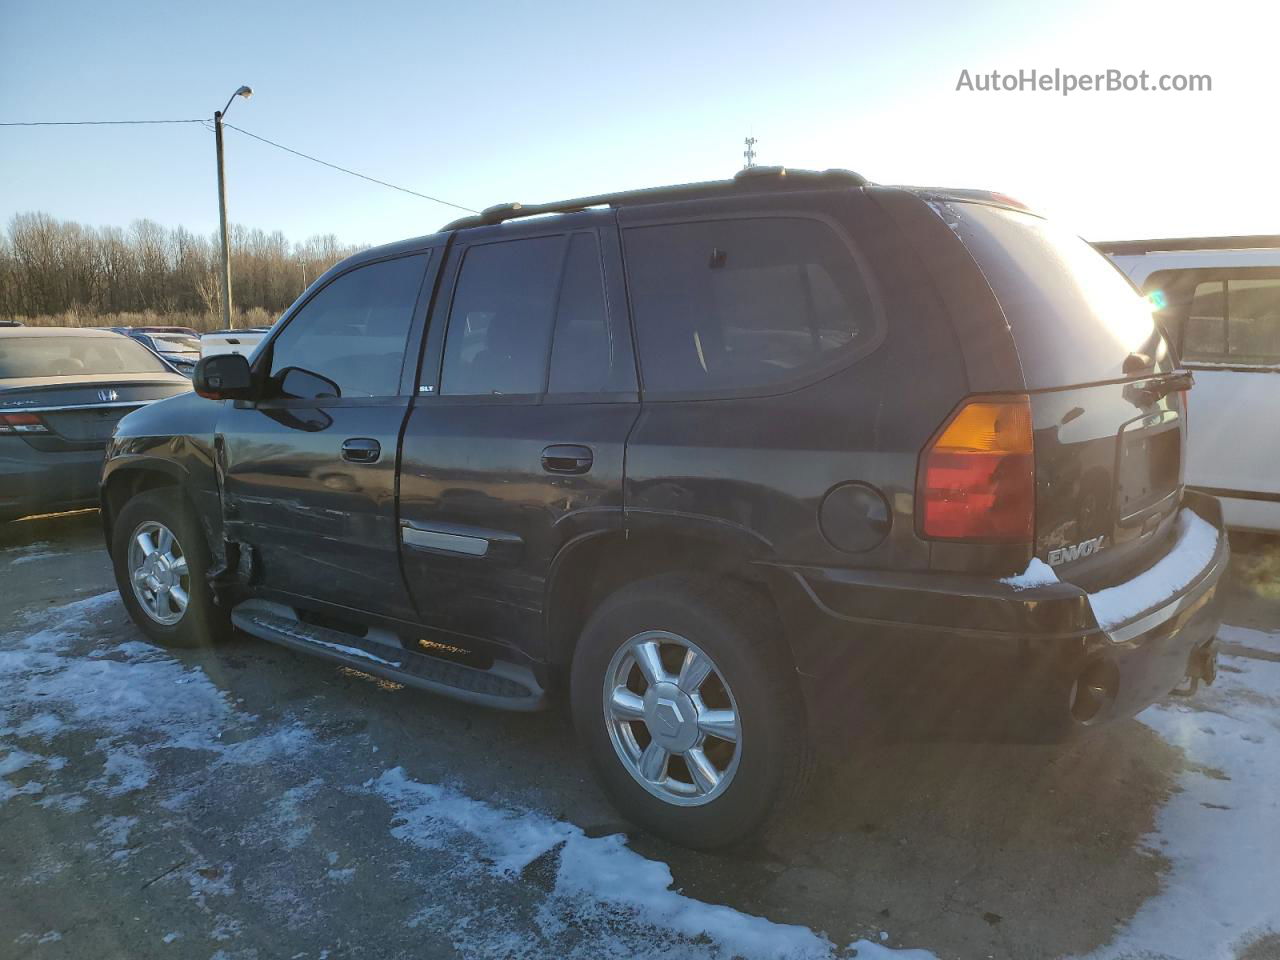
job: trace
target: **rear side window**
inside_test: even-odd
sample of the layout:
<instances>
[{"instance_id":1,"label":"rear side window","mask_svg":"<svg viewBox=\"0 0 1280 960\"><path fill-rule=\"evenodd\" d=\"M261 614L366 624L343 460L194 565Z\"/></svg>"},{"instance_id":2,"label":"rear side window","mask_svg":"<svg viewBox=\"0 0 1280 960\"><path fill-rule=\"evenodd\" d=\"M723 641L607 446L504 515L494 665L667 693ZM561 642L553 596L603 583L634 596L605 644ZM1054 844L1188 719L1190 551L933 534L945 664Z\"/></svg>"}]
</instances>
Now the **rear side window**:
<instances>
[{"instance_id":1,"label":"rear side window","mask_svg":"<svg viewBox=\"0 0 1280 960\"><path fill-rule=\"evenodd\" d=\"M1157 316L1178 344L1183 361L1238 366L1269 366L1280 364L1280 271L1270 268L1259 269L1236 268L1228 270L1198 269L1162 271L1152 274L1145 284L1153 301L1161 307Z\"/></svg>"},{"instance_id":2,"label":"rear side window","mask_svg":"<svg viewBox=\"0 0 1280 960\"><path fill-rule=\"evenodd\" d=\"M624 235L631 298L646 393L730 393L768 388L815 372L861 349L873 346L882 328L873 301L848 245L822 222L797 218L758 218L705 221L628 228Z\"/></svg>"},{"instance_id":3,"label":"rear side window","mask_svg":"<svg viewBox=\"0 0 1280 960\"><path fill-rule=\"evenodd\" d=\"M601 392L608 390L612 365L612 347L598 245L594 234L581 233L571 236L558 303L548 387L549 394Z\"/></svg>"},{"instance_id":4,"label":"rear side window","mask_svg":"<svg viewBox=\"0 0 1280 960\"><path fill-rule=\"evenodd\" d=\"M615 354L598 241L593 232L572 233L474 245L464 255L451 307L444 351L441 394L457 396L491 396L602 393L635 388L633 375Z\"/></svg>"},{"instance_id":5,"label":"rear side window","mask_svg":"<svg viewBox=\"0 0 1280 960\"><path fill-rule=\"evenodd\" d=\"M1154 360L1156 373L1173 368L1173 360L1153 318L1151 306L1105 256L1068 230L1035 216L977 203L949 202L935 204L935 209L954 230L976 262L999 303L1010 326L1027 388L1038 389L1125 378L1124 362L1131 353L1142 354Z\"/></svg>"},{"instance_id":6,"label":"rear side window","mask_svg":"<svg viewBox=\"0 0 1280 960\"><path fill-rule=\"evenodd\" d=\"M564 240L561 236L506 241L475 246L466 251L453 300L446 338L441 393L445 395L504 395L537 394L543 392Z\"/></svg>"}]
</instances>

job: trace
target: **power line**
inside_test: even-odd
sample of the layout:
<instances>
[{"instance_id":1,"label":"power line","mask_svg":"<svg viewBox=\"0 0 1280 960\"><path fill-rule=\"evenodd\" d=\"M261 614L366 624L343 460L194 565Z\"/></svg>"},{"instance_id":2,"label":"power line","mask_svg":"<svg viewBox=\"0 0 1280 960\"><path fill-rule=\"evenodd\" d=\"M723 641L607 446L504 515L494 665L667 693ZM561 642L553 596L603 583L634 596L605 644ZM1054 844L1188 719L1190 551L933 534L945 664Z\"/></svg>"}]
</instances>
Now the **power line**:
<instances>
[{"instance_id":1,"label":"power line","mask_svg":"<svg viewBox=\"0 0 1280 960\"><path fill-rule=\"evenodd\" d=\"M23 122L0 122L0 126L9 127L60 126L97 125L133 125L187 123L202 123L206 121L202 118L192 119L131 120L116 120L102 121L98 120L82 121L45 121Z\"/></svg>"},{"instance_id":2,"label":"power line","mask_svg":"<svg viewBox=\"0 0 1280 960\"><path fill-rule=\"evenodd\" d=\"M356 177L440 204L471 213L479 212L470 208L393 184L317 158L288 147L223 121L223 125L249 137L308 160Z\"/></svg>"},{"instance_id":3,"label":"power line","mask_svg":"<svg viewBox=\"0 0 1280 960\"><path fill-rule=\"evenodd\" d=\"M225 126L249 137L297 156L353 176L414 196L470 213L478 213L474 209L388 182L320 159L235 126L224 121ZM191 119L55 121L0 122L0 127L78 126L87 125L135 125L189 123L201 123L211 128L210 121L204 118Z\"/></svg>"}]
</instances>

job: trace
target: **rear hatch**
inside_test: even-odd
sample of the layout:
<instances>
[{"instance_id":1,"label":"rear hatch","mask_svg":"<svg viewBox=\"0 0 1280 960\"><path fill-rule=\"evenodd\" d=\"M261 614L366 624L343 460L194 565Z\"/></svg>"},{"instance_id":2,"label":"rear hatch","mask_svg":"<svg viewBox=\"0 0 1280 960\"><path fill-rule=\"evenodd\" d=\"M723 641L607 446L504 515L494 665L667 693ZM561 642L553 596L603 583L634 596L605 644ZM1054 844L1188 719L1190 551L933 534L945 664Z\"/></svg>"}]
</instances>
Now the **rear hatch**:
<instances>
[{"instance_id":1,"label":"rear hatch","mask_svg":"<svg viewBox=\"0 0 1280 960\"><path fill-rule=\"evenodd\" d=\"M18 433L32 446L45 451L79 450L105 446L119 420L128 413L154 401L189 391L190 383L177 374L167 373L161 375L141 373L104 377L100 375L0 379L0 414L21 414L37 420Z\"/></svg>"},{"instance_id":2,"label":"rear hatch","mask_svg":"<svg viewBox=\"0 0 1280 960\"><path fill-rule=\"evenodd\" d=\"M1059 577L1090 589L1127 579L1160 557L1167 548L1182 497L1188 375L1180 373L1144 299L1112 263L1077 236L1035 215L991 204L934 197L933 208L946 220L981 269L1007 320L1031 404L1035 454L1035 555L1052 566Z\"/></svg>"}]
</instances>

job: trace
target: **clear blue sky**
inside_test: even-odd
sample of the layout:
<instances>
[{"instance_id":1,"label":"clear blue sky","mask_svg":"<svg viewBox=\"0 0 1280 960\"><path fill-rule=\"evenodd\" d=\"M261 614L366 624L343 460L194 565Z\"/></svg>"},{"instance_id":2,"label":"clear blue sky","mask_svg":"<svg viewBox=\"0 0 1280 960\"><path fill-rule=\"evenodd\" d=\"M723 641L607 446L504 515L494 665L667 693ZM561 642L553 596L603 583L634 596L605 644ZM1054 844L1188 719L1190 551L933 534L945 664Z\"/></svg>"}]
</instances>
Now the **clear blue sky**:
<instances>
[{"instance_id":1,"label":"clear blue sky","mask_svg":"<svg viewBox=\"0 0 1280 960\"><path fill-rule=\"evenodd\" d=\"M307 153L476 208L512 199L533 202L601 191L728 176L741 165L742 138L755 133L761 163L856 169L877 181L988 187L1020 197L1093 238L1236 232L1280 232L1280 203L1273 185L1277 154L1275 65L1280 3L1092 1L1073 4L919 2L615 3L239 2L0 0L0 121L208 117L241 82L253 86L255 97L232 105L228 121ZM212 132L193 125L113 128L0 128L0 220L28 209L93 224L124 224L141 217L209 232L217 225ZM355 180L228 131L229 204L232 220L299 238L332 231L345 241L374 243L429 232L453 216L447 208ZM979 93L954 90L960 73L1023 68L1211 73L1212 93Z\"/></svg>"}]
</instances>

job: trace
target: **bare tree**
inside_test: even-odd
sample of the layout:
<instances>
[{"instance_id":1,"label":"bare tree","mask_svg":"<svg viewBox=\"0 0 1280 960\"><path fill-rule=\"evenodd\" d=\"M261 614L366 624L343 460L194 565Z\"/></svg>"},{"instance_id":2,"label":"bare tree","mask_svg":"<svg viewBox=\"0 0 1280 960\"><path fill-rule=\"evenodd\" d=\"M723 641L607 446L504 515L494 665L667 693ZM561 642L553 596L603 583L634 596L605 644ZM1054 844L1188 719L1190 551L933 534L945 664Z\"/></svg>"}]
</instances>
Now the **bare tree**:
<instances>
[{"instance_id":1,"label":"bare tree","mask_svg":"<svg viewBox=\"0 0 1280 960\"><path fill-rule=\"evenodd\" d=\"M219 244L216 237L199 236L181 227L170 229L147 219L137 220L126 230L112 226L93 228L73 222L61 222L42 212L16 214L0 234L0 316L67 316L86 319L121 313L216 314L221 308ZM283 234L233 225L231 232L235 304L238 310L277 314L289 305L307 284L334 263L360 248L340 244L332 234L292 245Z\"/></svg>"}]
</instances>

